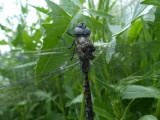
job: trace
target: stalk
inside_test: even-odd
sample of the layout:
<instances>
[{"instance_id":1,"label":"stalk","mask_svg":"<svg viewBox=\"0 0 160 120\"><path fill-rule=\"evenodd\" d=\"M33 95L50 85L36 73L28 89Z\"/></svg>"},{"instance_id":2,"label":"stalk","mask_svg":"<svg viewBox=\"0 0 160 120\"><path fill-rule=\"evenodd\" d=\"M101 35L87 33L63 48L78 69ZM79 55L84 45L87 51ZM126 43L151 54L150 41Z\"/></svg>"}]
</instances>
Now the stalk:
<instances>
[{"instance_id":1,"label":"stalk","mask_svg":"<svg viewBox=\"0 0 160 120\"><path fill-rule=\"evenodd\" d=\"M85 110L85 104L84 99L84 95L83 93L82 98L81 110L80 115L80 120L83 120L85 115L84 116Z\"/></svg>"},{"instance_id":2,"label":"stalk","mask_svg":"<svg viewBox=\"0 0 160 120\"><path fill-rule=\"evenodd\" d=\"M124 113L121 119L119 120L125 120L125 119L127 115L127 113L130 107L134 100L134 99L130 101L130 102L124 111Z\"/></svg>"},{"instance_id":3,"label":"stalk","mask_svg":"<svg viewBox=\"0 0 160 120\"><path fill-rule=\"evenodd\" d=\"M63 100L61 92L61 88L59 84L58 80L56 80L56 84L58 89L59 98L60 100L59 101L62 106L62 111L63 115L65 118L66 120L65 108L64 107Z\"/></svg>"},{"instance_id":4,"label":"stalk","mask_svg":"<svg viewBox=\"0 0 160 120\"><path fill-rule=\"evenodd\" d=\"M160 99L158 99L157 105L156 109L157 107L155 114L158 119L160 119Z\"/></svg>"},{"instance_id":5,"label":"stalk","mask_svg":"<svg viewBox=\"0 0 160 120\"><path fill-rule=\"evenodd\" d=\"M88 0L88 3L89 9L95 9L95 5L94 0Z\"/></svg>"}]
</instances>

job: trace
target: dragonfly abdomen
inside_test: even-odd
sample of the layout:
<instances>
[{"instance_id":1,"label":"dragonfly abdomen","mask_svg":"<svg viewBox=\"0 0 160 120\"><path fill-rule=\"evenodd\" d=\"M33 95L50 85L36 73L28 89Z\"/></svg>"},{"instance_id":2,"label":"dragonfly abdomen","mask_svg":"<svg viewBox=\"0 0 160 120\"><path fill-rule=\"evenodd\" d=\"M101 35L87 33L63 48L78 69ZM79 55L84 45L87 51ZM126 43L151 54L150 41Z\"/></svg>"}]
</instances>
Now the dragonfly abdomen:
<instances>
[{"instance_id":1,"label":"dragonfly abdomen","mask_svg":"<svg viewBox=\"0 0 160 120\"><path fill-rule=\"evenodd\" d=\"M84 73L84 81L83 85L84 89L84 95L86 110L86 114L87 120L93 120L93 113L92 106L91 93L89 83L88 77L88 73Z\"/></svg>"}]
</instances>

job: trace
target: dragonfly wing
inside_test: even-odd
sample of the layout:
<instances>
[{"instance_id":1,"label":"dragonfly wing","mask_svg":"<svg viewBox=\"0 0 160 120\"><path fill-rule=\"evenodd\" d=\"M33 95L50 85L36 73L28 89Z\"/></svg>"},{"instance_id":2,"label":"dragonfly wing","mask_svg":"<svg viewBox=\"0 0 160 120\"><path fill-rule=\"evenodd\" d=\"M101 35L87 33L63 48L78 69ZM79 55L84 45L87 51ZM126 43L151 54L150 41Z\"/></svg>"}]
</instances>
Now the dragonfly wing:
<instances>
[{"instance_id":1,"label":"dragonfly wing","mask_svg":"<svg viewBox=\"0 0 160 120\"><path fill-rule=\"evenodd\" d=\"M70 58L71 52L66 50L62 52L65 48L59 48L54 51L52 50L47 50L40 52L32 52L32 55L30 51L26 52L22 51L10 52L1 54L1 62L3 63L0 68L0 72L1 74L0 76L2 79L0 86L1 95L0 96L1 101L0 103L3 104L9 104L16 103L22 100L36 100L41 99L34 93L40 93L39 91L47 92L50 93L51 91L56 95L58 90L56 88L56 84L55 84L58 79L60 83L61 81L65 79L65 75L66 73L70 74L75 72L77 69L79 67L77 58L75 57L74 61L70 61ZM42 68L38 68L38 69L42 69L42 72L38 74L35 74L35 67L37 71L37 66ZM43 64L39 66L37 60L43 59L44 64Z\"/></svg>"}]
</instances>

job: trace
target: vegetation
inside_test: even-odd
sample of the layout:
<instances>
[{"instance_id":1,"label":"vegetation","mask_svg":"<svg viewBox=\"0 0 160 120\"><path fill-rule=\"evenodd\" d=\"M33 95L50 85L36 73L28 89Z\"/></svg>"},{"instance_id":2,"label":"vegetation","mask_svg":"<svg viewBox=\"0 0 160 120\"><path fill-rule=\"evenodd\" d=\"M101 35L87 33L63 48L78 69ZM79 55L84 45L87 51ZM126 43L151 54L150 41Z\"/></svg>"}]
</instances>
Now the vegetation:
<instances>
[{"instance_id":1,"label":"vegetation","mask_svg":"<svg viewBox=\"0 0 160 120\"><path fill-rule=\"evenodd\" d=\"M45 0L49 8L46 9L30 5L37 10L38 22L34 23L30 26L27 25L26 17L28 13L28 5L22 7L22 16L19 17L19 23L16 30L0 24L1 30L5 31L5 35L8 40L0 40L0 45L10 45L11 52L1 52L0 56L0 118L4 120L77 120L85 120L85 111L83 95L83 76L80 69L76 54L71 62L70 59L73 49L68 50L64 42L56 36L64 37L68 46L74 39L66 34L67 30L75 27L79 22L83 22L90 28L92 32L91 36L96 47L95 58L93 62L89 77L91 86L93 102L93 108L96 120L156 120L160 119L160 61L160 37L159 33L160 29L160 2L157 0L132 0L128 1L108 0L99 0L97 3L92 0L61 0L60 5L49 0ZM8 19L7 22L12 25L12 20Z\"/></svg>"}]
</instances>

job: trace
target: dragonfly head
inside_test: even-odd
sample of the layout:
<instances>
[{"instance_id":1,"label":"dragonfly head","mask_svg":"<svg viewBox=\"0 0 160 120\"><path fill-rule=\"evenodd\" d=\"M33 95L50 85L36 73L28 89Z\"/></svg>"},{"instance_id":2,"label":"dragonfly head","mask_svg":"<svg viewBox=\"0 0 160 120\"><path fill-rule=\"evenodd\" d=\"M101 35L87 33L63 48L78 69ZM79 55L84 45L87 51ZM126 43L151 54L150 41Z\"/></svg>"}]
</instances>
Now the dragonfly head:
<instances>
[{"instance_id":1,"label":"dragonfly head","mask_svg":"<svg viewBox=\"0 0 160 120\"><path fill-rule=\"evenodd\" d=\"M91 33L90 29L82 22L81 23L77 23L79 24L75 27L73 34L77 36L82 35L90 35Z\"/></svg>"}]
</instances>

